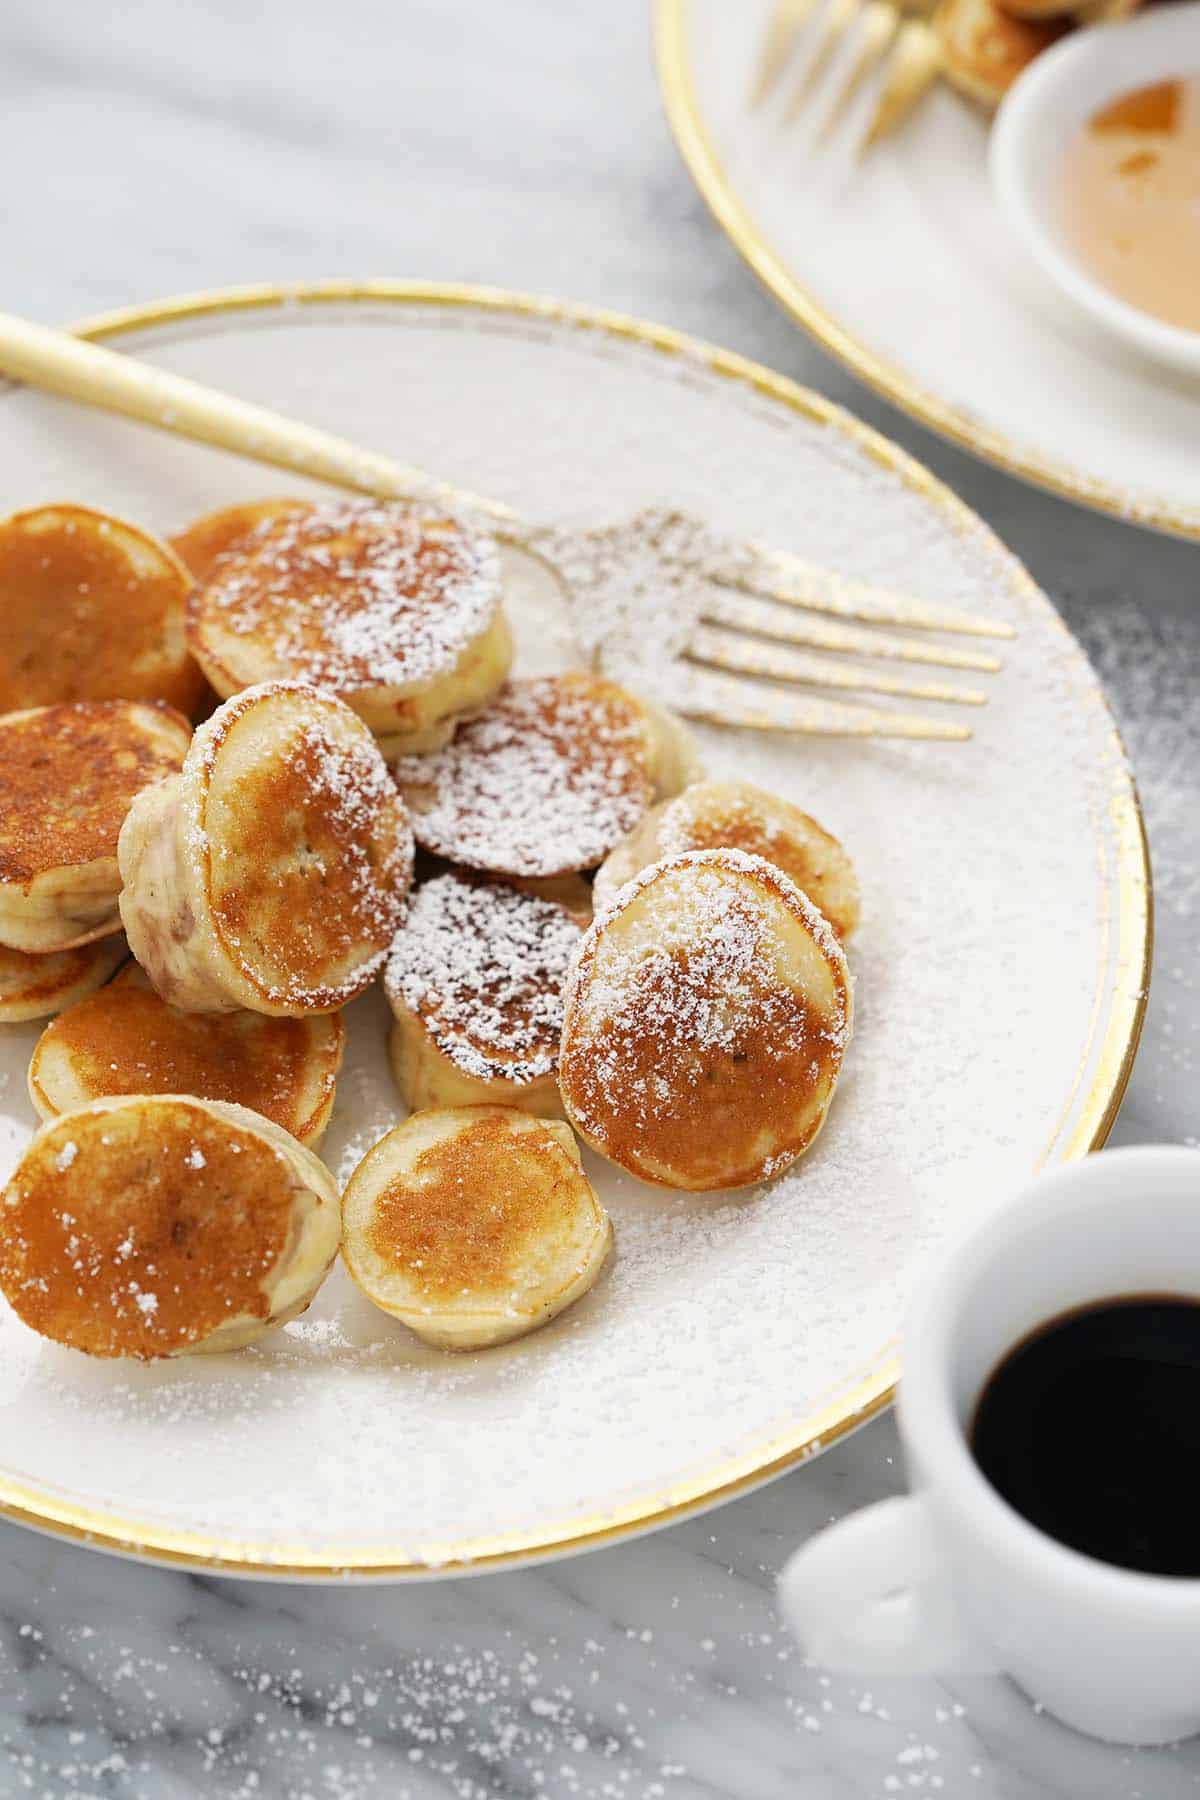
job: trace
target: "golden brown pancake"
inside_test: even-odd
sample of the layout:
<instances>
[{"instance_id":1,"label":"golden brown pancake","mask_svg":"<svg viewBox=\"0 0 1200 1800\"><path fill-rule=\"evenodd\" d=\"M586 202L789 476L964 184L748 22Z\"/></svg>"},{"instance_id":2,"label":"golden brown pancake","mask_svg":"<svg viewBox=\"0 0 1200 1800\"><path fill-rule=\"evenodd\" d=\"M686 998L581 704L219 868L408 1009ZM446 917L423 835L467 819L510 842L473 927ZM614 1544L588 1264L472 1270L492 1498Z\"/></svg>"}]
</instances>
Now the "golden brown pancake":
<instances>
[{"instance_id":1,"label":"golden brown pancake","mask_svg":"<svg viewBox=\"0 0 1200 1800\"><path fill-rule=\"evenodd\" d=\"M163 999L188 1011L252 1011L289 1016L337 1010L374 979L396 934L412 871L412 839L405 811L371 733L339 699L302 684L279 682L247 690L224 704L197 732L180 776L141 796L120 837L121 911L131 947Z\"/></svg>"},{"instance_id":2,"label":"golden brown pancake","mask_svg":"<svg viewBox=\"0 0 1200 1800\"><path fill-rule=\"evenodd\" d=\"M304 680L343 698L381 738L420 734L489 699L506 677L512 648L502 610L498 553L492 540L462 521L418 504L344 500L286 511L223 551L188 602L189 646L217 692L228 696L251 684L273 679Z\"/></svg>"},{"instance_id":3,"label":"golden brown pancake","mask_svg":"<svg viewBox=\"0 0 1200 1800\"><path fill-rule=\"evenodd\" d=\"M119 832L136 795L182 765L191 735L189 723L170 708L117 701L99 701L26 710L0 718L0 944L36 952L65 949L119 931L117 845Z\"/></svg>"},{"instance_id":4,"label":"golden brown pancake","mask_svg":"<svg viewBox=\"0 0 1200 1800\"><path fill-rule=\"evenodd\" d=\"M148 702L162 700L190 715L203 691L203 678L185 647L184 609L191 582L186 568L166 545L130 523L85 507L57 504L19 512L0 522L0 713L63 702L114 699Z\"/></svg>"},{"instance_id":5,"label":"golden brown pancake","mask_svg":"<svg viewBox=\"0 0 1200 1800\"><path fill-rule=\"evenodd\" d=\"M568 1119L595 1150L648 1182L691 1190L741 1187L778 1173L811 1143L825 1119L851 1030L851 988L843 952L827 921L782 871L764 860L733 849L689 853L651 865L626 887L588 931L569 979L558 1077Z\"/></svg>"},{"instance_id":6,"label":"golden brown pancake","mask_svg":"<svg viewBox=\"0 0 1200 1800\"><path fill-rule=\"evenodd\" d=\"M1069 29L1068 23L1059 19L1012 16L993 0L945 0L938 10L936 25L942 45L944 74L955 86L983 104L994 108L1033 59Z\"/></svg>"},{"instance_id":7,"label":"golden brown pancake","mask_svg":"<svg viewBox=\"0 0 1200 1800\"><path fill-rule=\"evenodd\" d=\"M311 509L313 503L304 500L279 498L231 505L201 516L169 539L171 547L186 567L196 583L208 582L219 557L232 550L242 551L253 538L259 527L280 517L302 513Z\"/></svg>"},{"instance_id":8,"label":"golden brown pancake","mask_svg":"<svg viewBox=\"0 0 1200 1800\"><path fill-rule=\"evenodd\" d=\"M396 1019L390 1042L393 1070L406 1103L412 1108L499 1102L541 1115L560 1113L556 1072L566 974L582 935L582 926L565 907L484 878L450 872L420 886L412 900L387 965L384 984Z\"/></svg>"},{"instance_id":9,"label":"golden brown pancake","mask_svg":"<svg viewBox=\"0 0 1200 1800\"><path fill-rule=\"evenodd\" d=\"M45 1125L28 1146L0 1200L0 1289L23 1322L46 1337L97 1356L146 1359L241 1347L305 1309L336 1255L340 1233L336 1185L316 1158L275 1126L245 1109L183 1096L153 1096L100 1101Z\"/></svg>"},{"instance_id":10,"label":"golden brown pancake","mask_svg":"<svg viewBox=\"0 0 1200 1800\"><path fill-rule=\"evenodd\" d=\"M581 1169L578 1149L568 1126L503 1107L475 1106L415 1113L371 1150L352 1175L343 1199L344 1256L351 1275L369 1298L433 1345L464 1349L499 1343L528 1332L559 1313L593 1285L611 1246L611 1223Z\"/></svg>"},{"instance_id":11,"label":"golden brown pancake","mask_svg":"<svg viewBox=\"0 0 1200 1800\"><path fill-rule=\"evenodd\" d=\"M449 747L426 756L401 758L392 766L396 781L409 806L417 843L455 863L504 876L545 878L594 867L639 820L655 795L645 716L636 700L611 682L579 673L515 681L484 711L461 726Z\"/></svg>"},{"instance_id":12,"label":"golden brown pancake","mask_svg":"<svg viewBox=\"0 0 1200 1800\"><path fill-rule=\"evenodd\" d=\"M47 1120L97 1099L126 1094L177 1093L240 1104L272 1120L300 1142L315 1148L324 1131L333 1105L345 1034L340 1014L321 1014L302 1019L269 1017L248 1011L222 1014L186 1013L165 1004L137 964L130 964L111 984L61 1013L43 1033L34 1051L29 1072L29 1091L38 1115Z\"/></svg>"},{"instance_id":13,"label":"golden brown pancake","mask_svg":"<svg viewBox=\"0 0 1200 1800\"><path fill-rule=\"evenodd\" d=\"M124 939L114 936L61 952L35 954L0 946L0 1023L15 1023L48 1016L63 1010L101 986L129 955Z\"/></svg>"},{"instance_id":14,"label":"golden brown pancake","mask_svg":"<svg viewBox=\"0 0 1200 1800\"><path fill-rule=\"evenodd\" d=\"M625 841L613 851L596 875L594 894L597 910L609 905L622 885L651 863L692 850L732 848L763 857L787 873L829 921L840 940L848 940L857 926L860 913L859 887L851 860L837 839L795 806L747 782L699 782L648 812Z\"/></svg>"}]
</instances>

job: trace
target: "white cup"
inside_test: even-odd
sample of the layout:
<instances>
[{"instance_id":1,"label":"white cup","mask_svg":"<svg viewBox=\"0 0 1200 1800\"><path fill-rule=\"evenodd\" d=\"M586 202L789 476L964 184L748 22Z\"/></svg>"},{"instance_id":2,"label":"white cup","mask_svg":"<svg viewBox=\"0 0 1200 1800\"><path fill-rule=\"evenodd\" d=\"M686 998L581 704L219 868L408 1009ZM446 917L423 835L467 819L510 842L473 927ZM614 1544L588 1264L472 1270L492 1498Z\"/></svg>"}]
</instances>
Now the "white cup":
<instances>
[{"instance_id":1,"label":"white cup","mask_svg":"<svg viewBox=\"0 0 1200 1800\"><path fill-rule=\"evenodd\" d=\"M913 1492L866 1508L821 1533L793 1556L780 1575L780 1605L809 1658L832 1668L874 1673L1006 1672L1064 1723L1111 1742L1164 1743L1200 1731L1200 1579L1145 1575L1095 1560L1048 1537L1018 1514L987 1481L971 1455L967 1435L980 1390L1007 1352L1036 1327L1081 1304L1120 1297L1169 1294L1200 1298L1200 1152L1172 1147L1137 1147L1102 1153L1045 1175L958 1241L922 1283L906 1327L898 1415ZM1109 1430L1112 1457L1122 1456L1125 1420L1114 1415Z\"/></svg>"}]
</instances>

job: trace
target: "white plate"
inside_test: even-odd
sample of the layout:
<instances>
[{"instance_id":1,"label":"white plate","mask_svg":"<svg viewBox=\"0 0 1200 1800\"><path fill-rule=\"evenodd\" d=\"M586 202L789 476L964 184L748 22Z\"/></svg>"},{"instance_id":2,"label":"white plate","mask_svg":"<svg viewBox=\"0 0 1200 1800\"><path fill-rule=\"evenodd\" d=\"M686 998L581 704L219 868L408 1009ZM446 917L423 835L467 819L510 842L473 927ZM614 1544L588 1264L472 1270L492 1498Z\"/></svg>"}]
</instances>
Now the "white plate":
<instances>
[{"instance_id":1,"label":"white plate","mask_svg":"<svg viewBox=\"0 0 1200 1800\"><path fill-rule=\"evenodd\" d=\"M655 499L677 501L719 525L799 547L818 561L1012 619L1021 632L969 746L855 743L702 733L712 770L747 774L811 808L850 846L863 878L864 925L851 953L859 994L858 1032L827 1131L795 1171L760 1192L695 1198L649 1190L590 1160L618 1233L612 1270L582 1304L530 1340L470 1357L432 1352L367 1304L338 1269L304 1318L242 1355L148 1366L94 1362L40 1341L7 1313L0 1317L0 1501L12 1515L117 1548L263 1573L393 1573L549 1553L657 1522L798 1460L884 1402L895 1373L890 1348L917 1255L1041 1160L1075 1155L1104 1136L1129 1067L1143 1005L1149 903L1136 801L1096 681L1048 603L988 532L915 464L817 399L750 365L658 331L493 294L376 288L368 295L214 301L126 316L114 338L140 356L338 430L550 519L608 519ZM168 530L213 505L281 487L249 465L16 389L0 390L0 490L13 505L71 496ZM341 1175L399 1112L383 1055L383 1004L376 994L357 1004L327 1157ZM0 1038L0 1159L9 1166L34 1125L23 1082L35 1030L19 1026Z\"/></svg>"},{"instance_id":2,"label":"white plate","mask_svg":"<svg viewBox=\"0 0 1200 1800\"><path fill-rule=\"evenodd\" d=\"M939 82L902 131L861 159L855 149L874 97L867 84L845 125L827 142L819 132L853 46L816 85L798 120L783 118L804 63L803 49L764 107L749 104L774 0L657 0L660 79L672 127L693 176L718 221L767 287L825 347L907 412L989 461L1074 499L1163 530L1200 538L1200 376L1173 369L1120 342L1058 292L999 213L987 175L987 117Z\"/></svg>"}]
</instances>

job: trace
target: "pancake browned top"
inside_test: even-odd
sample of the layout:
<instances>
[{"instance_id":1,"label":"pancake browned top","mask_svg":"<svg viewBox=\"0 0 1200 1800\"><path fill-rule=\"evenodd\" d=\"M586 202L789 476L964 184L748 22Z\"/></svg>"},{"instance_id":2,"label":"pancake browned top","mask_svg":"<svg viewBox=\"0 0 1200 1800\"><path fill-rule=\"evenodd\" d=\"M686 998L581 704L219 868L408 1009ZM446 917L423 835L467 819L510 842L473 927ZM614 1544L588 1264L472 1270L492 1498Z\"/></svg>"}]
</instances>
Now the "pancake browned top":
<instances>
[{"instance_id":1,"label":"pancake browned top","mask_svg":"<svg viewBox=\"0 0 1200 1800\"><path fill-rule=\"evenodd\" d=\"M34 709L0 717L0 882L28 885L45 872L115 857L119 832L135 795L164 776L180 771L192 732L189 723L171 708L116 701L96 701Z\"/></svg>"},{"instance_id":2,"label":"pancake browned top","mask_svg":"<svg viewBox=\"0 0 1200 1800\"><path fill-rule=\"evenodd\" d=\"M188 708L201 690L201 677L184 654L183 608L191 583L187 571L165 545L126 522L83 507L59 505L24 511L0 522L0 713L52 703L95 699L166 700Z\"/></svg>"},{"instance_id":3,"label":"pancake browned top","mask_svg":"<svg viewBox=\"0 0 1200 1800\"><path fill-rule=\"evenodd\" d=\"M295 514L311 510L313 503L301 500L270 499L228 506L200 517L168 541L197 583L207 582L212 573L218 558L231 550L242 550L253 538L257 530L269 521L288 514Z\"/></svg>"},{"instance_id":4,"label":"pancake browned top","mask_svg":"<svg viewBox=\"0 0 1200 1800\"><path fill-rule=\"evenodd\" d=\"M554 1072L563 1014L563 992L570 960L582 937L582 927L564 907L478 877L446 873L422 885L412 900L389 959L385 982L390 999L419 1017L436 1047L465 1073L478 1079L529 1082Z\"/></svg>"},{"instance_id":5,"label":"pancake browned top","mask_svg":"<svg viewBox=\"0 0 1200 1800\"><path fill-rule=\"evenodd\" d=\"M377 1198L367 1238L373 1251L431 1303L459 1300L469 1307L471 1295L498 1295L530 1279L531 1270L550 1263L564 1240L576 1236L581 1174L571 1158L540 1122L524 1119L515 1127L502 1112L479 1108L479 1116L421 1152L410 1169L387 1183Z\"/></svg>"},{"instance_id":6,"label":"pancake browned top","mask_svg":"<svg viewBox=\"0 0 1200 1800\"><path fill-rule=\"evenodd\" d=\"M839 939L851 935L857 923L857 887L850 860L841 844L814 819L786 801L744 782L706 782L691 786L662 806L657 825L657 860L694 850L730 848L763 858L783 870L827 917Z\"/></svg>"},{"instance_id":7,"label":"pancake browned top","mask_svg":"<svg viewBox=\"0 0 1200 1800\"><path fill-rule=\"evenodd\" d=\"M548 876L594 867L639 820L652 799L643 717L634 700L615 684L581 673L514 681L488 708L461 726L448 747L428 755L399 758L392 770L409 805L418 844L457 863L503 875Z\"/></svg>"},{"instance_id":8,"label":"pancake browned top","mask_svg":"<svg viewBox=\"0 0 1200 1800\"><path fill-rule=\"evenodd\" d=\"M238 1314L265 1319L270 1312L265 1282L290 1243L295 1177L282 1154L253 1132L210 1114L198 1103L177 1097L159 1098L70 1114L42 1129L22 1158L3 1195L0 1241L0 1289L26 1325L72 1347L102 1356L158 1357L199 1342Z\"/></svg>"},{"instance_id":9,"label":"pancake browned top","mask_svg":"<svg viewBox=\"0 0 1200 1800\"><path fill-rule=\"evenodd\" d=\"M348 500L305 507L260 526L249 539L226 550L188 604L188 638L206 664L221 669L233 685L277 676L304 679L345 698L367 690L427 685L454 668L468 645L490 625L500 600L499 568L494 544L461 521L416 504Z\"/></svg>"},{"instance_id":10,"label":"pancake browned top","mask_svg":"<svg viewBox=\"0 0 1200 1800\"><path fill-rule=\"evenodd\" d=\"M69 1008L47 1027L38 1044L30 1077L35 1084L47 1050L70 1059L71 1074L80 1091L80 1101L130 1094L185 1094L243 1105L269 1118L303 1142L334 1088L345 1032L338 1014L296 1019L249 1012L207 1014L182 1012L162 1000L135 964L113 982Z\"/></svg>"},{"instance_id":11,"label":"pancake browned top","mask_svg":"<svg viewBox=\"0 0 1200 1800\"><path fill-rule=\"evenodd\" d=\"M991 106L997 104L1019 76L1040 53L1070 29L1073 21L1063 18L1019 18L1007 12L994 0L951 0L939 10L938 33L941 42L944 70L949 79L974 97Z\"/></svg>"},{"instance_id":12,"label":"pancake browned top","mask_svg":"<svg viewBox=\"0 0 1200 1800\"><path fill-rule=\"evenodd\" d=\"M57 952L35 953L0 945L0 1014L6 1006L19 1005L29 1010L29 1016L49 1014L82 984L99 985L129 954L123 940L106 938Z\"/></svg>"},{"instance_id":13,"label":"pancake browned top","mask_svg":"<svg viewBox=\"0 0 1200 1800\"><path fill-rule=\"evenodd\" d=\"M411 876L412 839L404 807L369 730L343 704L302 684L278 683L247 691L226 704L204 730L201 851L206 895L214 928L229 956L267 999L319 1008L339 1005L348 974L356 992L380 965L395 935Z\"/></svg>"},{"instance_id":14,"label":"pancake browned top","mask_svg":"<svg viewBox=\"0 0 1200 1800\"><path fill-rule=\"evenodd\" d=\"M687 1187L740 1186L791 1160L816 1132L849 1035L850 995L844 958L828 923L787 877L766 861L731 849L690 853L652 865L622 891L620 903L591 926L569 982L559 1077L570 1118L607 1156L646 1178Z\"/></svg>"}]
</instances>

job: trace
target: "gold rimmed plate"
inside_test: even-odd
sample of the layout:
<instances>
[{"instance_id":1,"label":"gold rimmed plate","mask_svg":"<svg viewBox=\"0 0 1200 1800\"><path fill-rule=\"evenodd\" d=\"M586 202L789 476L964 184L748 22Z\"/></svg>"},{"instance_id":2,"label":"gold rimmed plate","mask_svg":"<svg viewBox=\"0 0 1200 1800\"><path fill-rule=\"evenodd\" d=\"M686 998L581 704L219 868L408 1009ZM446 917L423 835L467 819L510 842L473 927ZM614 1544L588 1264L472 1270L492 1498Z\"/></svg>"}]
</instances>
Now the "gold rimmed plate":
<instances>
[{"instance_id":1,"label":"gold rimmed plate","mask_svg":"<svg viewBox=\"0 0 1200 1800\"><path fill-rule=\"evenodd\" d=\"M43 1343L0 1310L0 1511L42 1528L132 1554L256 1575L390 1577L502 1565L608 1542L728 1497L810 1456L887 1403L897 1373L893 1342L918 1257L1039 1162L1077 1156L1104 1140L1129 1072L1144 1005L1151 921L1148 875L1136 795L1096 680L1048 602L980 522L907 456L823 401L757 366L651 325L496 291L381 283L245 291L162 302L95 322L88 332L163 366L325 425L551 520L600 521L658 499L876 582L896 575L929 598L992 613L1019 630L971 743L958 747L783 740L706 728L700 738L710 769L774 787L816 814L852 849L862 877L865 919L850 956L858 984L858 1031L827 1131L795 1171L757 1192L704 1198L651 1190L591 1160L618 1237L612 1268L584 1302L533 1338L464 1358L427 1349L367 1303L336 1270L309 1313L249 1353L146 1367L95 1363ZM215 505L279 490L248 464L10 387L0 390L0 486L13 506L67 495L168 530ZM340 1175L401 1112L384 1058L385 1007L377 994L350 1009L350 1049L324 1154ZM9 1167L35 1124L23 1088L35 1027L8 1027L0 1038L0 1159ZM517 619L518 641L543 653L559 628L533 606Z\"/></svg>"},{"instance_id":2,"label":"gold rimmed plate","mask_svg":"<svg viewBox=\"0 0 1200 1800\"><path fill-rule=\"evenodd\" d=\"M866 82L837 131L822 129L854 55L852 33L796 116L789 116L792 96L805 78L804 39L764 104L754 104L759 65L776 0L752 0L734 9L717 0L656 0L658 68L664 103L678 147L713 216L761 281L812 336L867 383L926 425L987 461L1062 496L1169 533L1200 539L1200 382L1124 346L1052 288L1009 229L992 197L986 166L988 117L941 82L901 130L863 157L858 150L875 98Z\"/></svg>"}]
</instances>

